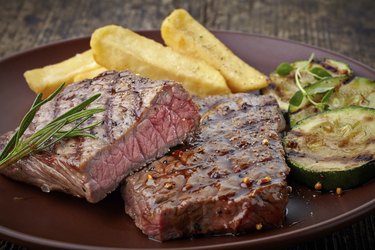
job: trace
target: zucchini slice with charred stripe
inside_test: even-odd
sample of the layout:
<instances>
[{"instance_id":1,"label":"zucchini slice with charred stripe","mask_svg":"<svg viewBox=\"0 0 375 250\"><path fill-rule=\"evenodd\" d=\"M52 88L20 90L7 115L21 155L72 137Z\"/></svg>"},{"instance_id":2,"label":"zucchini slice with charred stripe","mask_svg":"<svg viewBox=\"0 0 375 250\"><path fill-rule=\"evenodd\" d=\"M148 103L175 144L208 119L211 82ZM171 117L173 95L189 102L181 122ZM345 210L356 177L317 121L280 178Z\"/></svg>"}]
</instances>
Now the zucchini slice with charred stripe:
<instances>
[{"instance_id":1,"label":"zucchini slice with charred stripe","mask_svg":"<svg viewBox=\"0 0 375 250\"><path fill-rule=\"evenodd\" d=\"M321 184L322 189L327 190L333 190L339 187L345 189L354 187L367 181L375 176L375 109L355 106L354 106L323 112L307 118L301 121L287 133L283 140L287 161L291 168L291 175L301 182L306 184L313 189L317 183Z\"/></svg>"},{"instance_id":2,"label":"zucchini slice with charred stripe","mask_svg":"<svg viewBox=\"0 0 375 250\"><path fill-rule=\"evenodd\" d=\"M362 77L356 77L348 83L341 86L334 92L330 98L328 103L329 105L329 109L333 109L348 106L359 106L366 107L375 108L375 81Z\"/></svg>"},{"instance_id":3,"label":"zucchini slice with charred stripe","mask_svg":"<svg viewBox=\"0 0 375 250\"><path fill-rule=\"evenodd\" d=\"M332 86L333 93L328 98L327 105L327 109L331 110L348 106L358 106L375 108L375 81L362 77L356 77L348 83L344 84L346 78L342 76L338 77L326 78L305 88L305 91L309 94L313 95L315 101L319 102L325 95L318 92L323 92ZM299 121L307 117L320 112L320 110L308 101L306 97L303 97L303 99L299 105L295 106L290 103L289 110L289 120L292 127ZM302 93L299 90L292 98Z\"/></svg>"}]
</instances>

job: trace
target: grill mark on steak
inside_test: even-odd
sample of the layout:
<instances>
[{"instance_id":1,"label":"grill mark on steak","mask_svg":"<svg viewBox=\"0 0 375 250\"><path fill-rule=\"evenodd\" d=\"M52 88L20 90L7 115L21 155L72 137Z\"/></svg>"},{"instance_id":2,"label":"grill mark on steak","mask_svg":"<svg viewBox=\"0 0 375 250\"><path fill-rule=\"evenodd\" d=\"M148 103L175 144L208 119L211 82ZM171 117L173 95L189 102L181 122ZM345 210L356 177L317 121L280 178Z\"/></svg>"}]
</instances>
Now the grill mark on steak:
<instances>
[{"instance_id":1,"label":"grill mark on steak","mask_svg":"<svg viewBox=\"0 0 375 250\"><path fill-rule=\"evenodd\" d=\"M142 100L138 91L134 90L133 92L136 97L135 100L136 98L139 107L141 107L143 103ZM135 109L135 111L138 118L140 115L141 114L137 113L138 109Z\"/></svg>"},{"instance_id":2,"label":"grill mark on steak","mask_svg":"<svg viewBox=\"0 0 375 250\"><path fill-rule=\"evenodd\" d=\"M288 197L286 179L289 169L285 163L284 152L280 139L279 134L285 127L285 123L275 100L269 96L258 96L247 94L235 94L228 96L211 97L206 99L196 99L201 109L202 115L200 128L196 138L188 145L176 148L169 154L150 164L148 168L142 170L127 178L122 190L125 202L125 211L134 219L137 226L151 238L161 241L200 234L210 234L237 233L250 230L255 230L257 224L262 224L264 228L275 227L282 225Z\"/></svg>"},{"instance_id":3,"label":"grill mark on steak","mask_svg":"<svg viewBox=\"0 0 375 250\"><path fill-rule=\"evenodd\" d=\"M108 123L111 123L111 125L117 126L117 123L112 121L112 112L113 107L112 102L113 102L113 98L108 98L105 104L105 111L106 109L104 121L105 129L105 133L104 137L108 138L109 142L113 141L113 136L111 128ZM112 95L112 91L111 89L111 93Z\"/></svg>"},{"instance_id":4,"label":"grill mark on steak","mask_svg":"<svg viewBox=\"0 0 375 250\"><path fill-rule=\"evenodd\" d=\"M53 112L53 117L54 117L58 116L56 115L59 114L60 109L59 108L58 102L55 102ZM57 98L59 98L58 96Z\"/></svg>"},{"instance_id":5,"label":"grill mark on steak","mask_svg":"<svg viewBox=\"0 0 375 250\"><path fill-rule=\"evenodd\" d=\"M106 109L104 122L105 128L105 137L107 137L110 142L112 142L114 137L112 133L111 126L110 127L108 123L111 123L111 125L117 126L117 123L114 121L112 121L113 106L112 102L113 103L114 98L108 98L105 104L105 111ZM114 79L110 81L111 96L113 96L117 93L114 88L116 81L119 77L120 76L115 76L116 80Z\"/></svg>"},{"instance_id":6,"label":"grill mark on steak","mask_svg":"<svg viewBox=\"0 0 375 250\"><path fill-rule=\"evenodd\" d=\"M95 93L102 93L101 97L90 107L106 107L106 112L95 114L91 120L81 125L86 126L90 123L101 121L103 122L90 131L97 137L95 139L86 137L64 139L49 149L34 154L24 158L1 172L8 177L41 187L48 186L49 190L60 190L80 197L84 197L91 202L96 202L104 198L107 194L115 189L125 176L129 175L154 159L163 155L168 151L170 147L183 142L194 132L198 125L200 116L197 107L192 101L190 96L179 83L171 81L152 81L126 71L121 73L111 72L106 72L96 78L67 86L57 97L42 107L35 117L30 128L25 133L26 137L30 136L35 130L39 129L54 117L59 115ZM6 141L10 138L10 133L0 137L0 151L5 145ZM56 106L60 107L57 113L51 109ZM165 120L164 114L168 116Z\"/></svg>"}]
</instances>

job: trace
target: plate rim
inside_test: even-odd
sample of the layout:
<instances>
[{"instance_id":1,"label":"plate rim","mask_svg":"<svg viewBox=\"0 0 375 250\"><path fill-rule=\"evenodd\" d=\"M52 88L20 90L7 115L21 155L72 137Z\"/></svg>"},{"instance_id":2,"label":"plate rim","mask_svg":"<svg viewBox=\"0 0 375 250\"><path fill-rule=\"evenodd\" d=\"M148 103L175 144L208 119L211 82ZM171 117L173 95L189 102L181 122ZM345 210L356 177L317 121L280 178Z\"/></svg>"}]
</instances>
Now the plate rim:
<instances>
[{"instance_id":1,"label":"plate rim","mask_svg":"<svg viewBox=\"0 0 375 250\"><path fill-rule=\"evenodd\" d=\"M373 68L365 63L338 52L333 51L333 50L313 45L300 41L287 39L278 37L261 34L239 31L228 31L224 30L210 29L211 32L215 34L228 34L256 37L264 39L275 40L279 41L293 44L314 49L322 51L326 53L341 57L346 60L354 63L368 70L373 72L375 75L375 67ZM86 35L73 38L68 38L54 41L31 48L27 48L20 51L14 52L4 57L0 58L0 64L4 61L10 60L19 56L39 50L42 50L46 48L56 46L60 44L72 42L76 42L80 41L89 40L91 36ZM151 33L156 33L161 31L154 29L143 29L139 30L133 30L134 32L142 34ZM88 46L89 49L89 43Z\"/></svg>"},{"instance_id":2,"label":"plate rim","mask_svg":"<svg viewBox=\"0 0 375 250\"><path fill-rule=\"evenodd\" d=\"M375 198L355 208L339 215L323 221L292 231L269 236L265 236L259 239L243 240L239 242L231 242L195 247L180 247L177 249L221 249L231 247L242 247L246 246L250 247L254 244L260 244L270 240L280 244L298 232L299 239L295 239L295 244L307 239L317 238L317 234L310 235L312 230L319 228L319 235L329 232L332 232L337 229L352 223L357 219L362 218L369 214L375 210ZM97 246L82 244L71 243L62 241L48 239L23 233L0 225L0 235L5 236L4 238L20 243L24 242L31 245L59 248L82 249L99 249L97 250L107 249L116 250L125 248ZM347 61L367 70L375 75L375 69L357 60L329 49L319 47L299 41L291 40L282 38L259 34L236 31L215 30L211 30L214 34L233 35L238 35L250 37L255 37L263 39L280 41L285 43L292 44L316 50L342 58ZM58 40L32 48L27 49L13 53L0 59L0 64L5 63L15 58L24 56L26 54L35 52L68 43L78 43L90 39L90 36L83 36L74 38ZM142 34L150 34L160 32L159 30L153 29L148 30L135 30L135 32ZM164 247L160 246L160 248L141 248L144 249L160 249Z\"/></svg>"}]
</instances>

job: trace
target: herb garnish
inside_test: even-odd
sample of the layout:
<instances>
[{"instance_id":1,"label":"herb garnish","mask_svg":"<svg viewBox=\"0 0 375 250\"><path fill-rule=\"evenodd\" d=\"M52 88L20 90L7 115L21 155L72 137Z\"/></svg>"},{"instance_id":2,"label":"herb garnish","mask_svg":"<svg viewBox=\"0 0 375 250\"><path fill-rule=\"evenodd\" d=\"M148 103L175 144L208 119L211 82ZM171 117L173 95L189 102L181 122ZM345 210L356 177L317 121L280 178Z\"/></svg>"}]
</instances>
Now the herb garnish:
<instances>
[{"instance_id":1,"label":"herb garnish","mask_svg":"<svg viewBox=\"0 0 375 250\"><path fill-rule=\"evenodd\" d=\"M276 69L276 73L280 75L281 76L285 76L289 74L290 74L290 73L293 69L292 65L291 65L287 63L281 63Z\"/></svg>"},{"instance_id":2,"label":"herb garnish","mask_svg":"<svg viewBox=\"0 0 375 250\"><path fill-rule=\"evenodd\" d=\"M315 67L311 69L310 72L311 73L313 74L315 78L319 80L327 77L331 77L331 74L326 71L325 69L319 67Z\"/></svg>"},{"instance_id":3,"label":"herb garnish","mask_svg":"<svg viewBox=\"0 0 375 250\"><path fill-rule=\"evenodd\" d=\"M314 54L312 54L307 62L300 66L296 68L295 73L295 82L299 89L291 99L290 98L289 104L295 106L299 106L302 102L305 97L312 104L322 111L327 109L327 104L330 97L333 91L334 87L330 86L317 88L312 89L312 91L308 91L303 87L301 82L302 76L302 72L305 72L315 77L316 79L323 80L332 76L328 72L323 69L319 68L313 68L312 70L308 70L308 67L311 63L314 57ZM317 94L324 94L320 102L313 101L313 97Z\"/></svg>"},{"instance_id":4,"label":"herb garnish","mask_svg":"<svg viewBox=\"0 0 375 250\"><path fill-rule=\"evenodd\" d=\"M78 136L89 137L94 137L94 136L84 131L95 127L102 122L98 122L85 127L80 127L83 123L97 113L103 112L104 108L99 108L85 109L87 106L100 97L100 93L91 97L59 116L26 139L22 138L24 133L31 123L37 112L41 106L50 101L62 90L64 84L63 84L48 97L42 101L42 94L38 94L30 109L23 118L18 128L3 150L0 155L0 170L16 162L22 158L32 153L49 147L63 138L69 138ZM63 130L64 126L72 123L73 127L67 130Z\"/></svg>"}]
</instances>

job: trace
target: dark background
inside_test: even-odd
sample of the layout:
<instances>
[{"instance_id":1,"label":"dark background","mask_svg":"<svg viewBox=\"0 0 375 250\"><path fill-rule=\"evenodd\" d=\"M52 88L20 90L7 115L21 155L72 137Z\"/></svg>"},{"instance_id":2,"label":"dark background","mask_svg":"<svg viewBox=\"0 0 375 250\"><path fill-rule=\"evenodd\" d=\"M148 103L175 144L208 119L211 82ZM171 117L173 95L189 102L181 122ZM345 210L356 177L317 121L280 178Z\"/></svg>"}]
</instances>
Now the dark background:
<instances>
[{"instance_id":1,"label":"dark background","mask_svg":"<svg viewBox=\"0 0 375 250\"><path fill-rule=\"evenodd\" d=\"M185 8L200 22L209 29L236 31L259 34L298 41L331 50L353 58L375 69L375 0L357 0L353 1L337 0L306 0L302 1L294 0L257 0L247 1L209 0L193 0L189 1L165 0L160 1L152 0L139 1L133 0L124 1L116 0L99 1L91 0L0 0L0 58L45 44L66 39L88 36L98 27L108 24L118 24L134 30L142 30L159 29L162 20L175 8ZM375 249L375 218L374 213L341 230L314 240L289 248L294 250L299 249ZM16 249L23 248L0 240L0 249Z\"/></svg>"}]
</instances>

